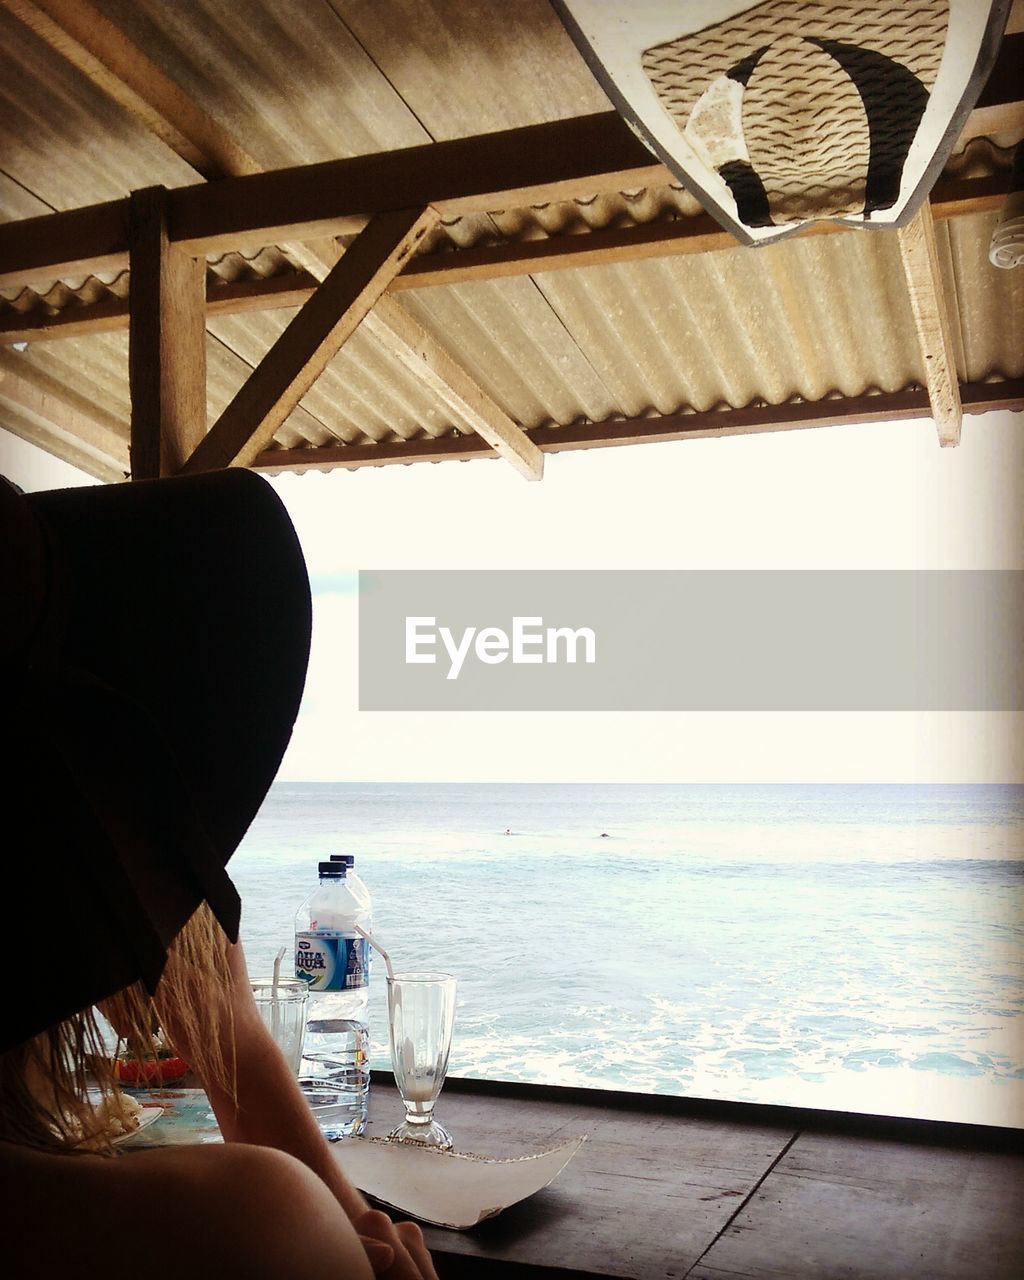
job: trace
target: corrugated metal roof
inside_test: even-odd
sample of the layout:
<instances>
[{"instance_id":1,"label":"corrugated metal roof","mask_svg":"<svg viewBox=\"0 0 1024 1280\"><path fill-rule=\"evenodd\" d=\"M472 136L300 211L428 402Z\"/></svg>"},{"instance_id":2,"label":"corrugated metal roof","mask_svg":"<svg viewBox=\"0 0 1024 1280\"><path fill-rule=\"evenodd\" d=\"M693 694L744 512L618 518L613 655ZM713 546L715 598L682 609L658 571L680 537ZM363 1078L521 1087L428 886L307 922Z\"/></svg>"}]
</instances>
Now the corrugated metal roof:
<instances>
[{"instance_id":1,"label":"corrugated metal roof","mask_svg":"<svg viewBox=\"0 0 1024 1280\"><path fill-rule=\"evenodd\" d=\"M402 293L401 300L523 425L566 424L582 415L591 421L751 404L759 399L777 405L794 399L819 400L835 392L852 397L872 389L895 391L921 380L923 372L894 236L876 232L850 232L827 237L798 238L752 251L742 249L538 274L532 278ZM966 347L991 353L985 368L969 357L958 371L963 381L1024 373L1024 345L1017 341L1024 287L1019 273L998 272L986 259L993 215L957 220L951 245L949 224L939 225L940 255L947 275L961 281L956 295ZM1018 317L1004 329L1003 315Z\"/></svg>"},{"instance_id":2,"label":"corrugated metal roof","mask_svg":"<svg viewBox=\"0 0 1024 1280\"><path fill-rule=\"evenodd\" d=\"M960 321L954 332L954 341L957 345L957 372L962 381L983 381L996 377L1010 379L1024 375L1024 271L996 269L988 260L988 248L995 216L979 216L946 221L938 230L945 296L953 303L953 315Z\"/></svg>"},{"instance_id":3,"label":"corrugated metal roof","mask_svg":"<svg viewBox=\"0 0 1024 1280\"><path fill-rule=\"evenodd\" d=\"M179 158L6 10L0 7L0 166L7 180L0 187L0 218L9 219L76 207L123 196L133 189L158 184L171 187L195 182L196 172ZM26 193L42 206L25 211Z\"/></svg>"},{"instance_id":4,"label":"corrugated metal roof","mask_svg":"<svg viewBox=\"0 0 1024 1280\"><path fill-rule=\"evenodd\" d=\"M327 2L311 4L304 0L190 0L188 4L169 4L164 0L93 0L94 4L207 112L227 128L266 169L417 145L431 138L335 9ZM378 5L381 22L396 20Z\"/></svg>"},{"instance_id":5,"label":"corrugated metal roof","mask_svg":"<svg viewBox=\"0 0 1024 1280\"><path fill-rule=\"evenodd\" d=\"M405 292L400 301L517 423L527 428L731 407L898 390L921 381L923 372L894 238L883 232L850 232L831 236L799 238L755 250L737 249ZM277 435L283 447L442 436L454 427L452 417L375 338L357 331ZM1024 377L1024 280L1020 272L998 271L986 258L993 214L940 222L937 240L948 297L956 302L954 336L960 381ZM105 334L33 345L17 358L59 383L74 386L128 430L127 335ZM210 317L208 409L213 421L295 312L280 310Z\"/></svg>"},{"instance_id":6,"label":"corrugated metal roof","mask_svg":"<svg viewBox=\"0 0 1024 1280\"><path fill-rule=\"evenodd\" d=\"M404 291L396 297L515 422L528 429L863 394L917 385L923 374L895 238L891 233L853 232L788 240L759 250L733 249ZM158 0L92 0L266 168L369 153L599 111L609 106L545 0L519 0L514 13L470 0L358 0L310 5L303 0L198 0L183 7ZM67 62L0 8L0 218L18 218L118 197L144 185L195 183L196 173ZM275 437L283 449L444 437L456 428L452 415L376 338L360 330L346 345ZM1024 377L1021 272L997 271L987 260L993 215L979 214L938 223L940 262L953 315L956 368L961 381ZM445 221L425 246L434 253L692 218L702 210L683 188L671 184ZM70 387L128 434L127 336L122 332L40 343L2 360L49 385ZM213 421L295 312L275 310L209 317L208 416ZM126 272L4 292L1 307L29 314L125 300ZM210 257L208 278L228 282L290 274L294 269L279 248ZM1009 167L1012 138L972 140L950 163L947 172L962 178Z\"/></svg>"}]
</instances>

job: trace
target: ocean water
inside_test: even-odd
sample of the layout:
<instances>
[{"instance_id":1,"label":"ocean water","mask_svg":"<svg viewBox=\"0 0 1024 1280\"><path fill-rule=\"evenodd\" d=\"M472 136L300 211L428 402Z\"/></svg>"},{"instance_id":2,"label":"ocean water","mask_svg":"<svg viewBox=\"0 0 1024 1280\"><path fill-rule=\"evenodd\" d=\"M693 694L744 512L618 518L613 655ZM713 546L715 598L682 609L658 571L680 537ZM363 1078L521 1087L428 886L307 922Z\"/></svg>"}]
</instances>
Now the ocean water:
<instances>
[{"instance_id":1,"label":"ocean water","mask_svg":"<svg viewBox=\"0 0 1024 1280\"><path fill-rule=\"evenodd\" d=\"M460 979L450 1074L1024 1126L1024 786L505 785L277 783L230 865L243 899L243 936L252 974L269 973L279 946L292 944L294 910L316 883L316 862L334 852L351 852L373 894L375 931L398 968L447 969ZM375 964L371 984L372 1065L388 1067L383 965Z\"/></svg>"}]
</instances>

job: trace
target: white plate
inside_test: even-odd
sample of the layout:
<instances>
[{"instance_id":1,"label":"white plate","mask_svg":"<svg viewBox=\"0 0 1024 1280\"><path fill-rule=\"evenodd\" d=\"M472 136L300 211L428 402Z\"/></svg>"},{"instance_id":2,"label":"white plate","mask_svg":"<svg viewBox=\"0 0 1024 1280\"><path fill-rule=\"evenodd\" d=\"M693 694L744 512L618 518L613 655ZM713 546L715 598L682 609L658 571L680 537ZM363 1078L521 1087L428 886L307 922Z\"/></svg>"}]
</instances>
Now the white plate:
<instances>
[{"instance_id":1,"label":"white plate","mask_svg":"<svg viewBox=\"0 0 1024 1280\"><path fill-rule=\"evenodd\" d=\"M112 1140L113 1145L118 1145L135 1137L139 1132L155 1122L163 1115L163 1107L143 1107L138 1116L139 1124L135 1129Z\"/></svg>"}]
</instances>

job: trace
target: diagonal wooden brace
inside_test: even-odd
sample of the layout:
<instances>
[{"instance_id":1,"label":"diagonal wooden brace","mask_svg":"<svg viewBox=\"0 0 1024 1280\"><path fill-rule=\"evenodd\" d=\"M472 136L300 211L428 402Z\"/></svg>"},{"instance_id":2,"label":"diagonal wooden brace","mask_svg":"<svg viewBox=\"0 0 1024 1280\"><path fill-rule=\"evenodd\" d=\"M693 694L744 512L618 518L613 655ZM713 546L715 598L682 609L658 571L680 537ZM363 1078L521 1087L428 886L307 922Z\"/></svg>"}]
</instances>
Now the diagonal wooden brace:
<instances>
[{"instance_id":1,"label":"diagonal wooden brace","mask_svg":"<svg viewBox=\"0 0 1024 1280\"><path fill-rule=\"evenodd\" d=\"M426 233L437 223L437 212L429 208L381 213L368 224L286 328L181 469L188 472L249 465L270 443L274 434L372 308Z\"/></svg>"}]
</instances>

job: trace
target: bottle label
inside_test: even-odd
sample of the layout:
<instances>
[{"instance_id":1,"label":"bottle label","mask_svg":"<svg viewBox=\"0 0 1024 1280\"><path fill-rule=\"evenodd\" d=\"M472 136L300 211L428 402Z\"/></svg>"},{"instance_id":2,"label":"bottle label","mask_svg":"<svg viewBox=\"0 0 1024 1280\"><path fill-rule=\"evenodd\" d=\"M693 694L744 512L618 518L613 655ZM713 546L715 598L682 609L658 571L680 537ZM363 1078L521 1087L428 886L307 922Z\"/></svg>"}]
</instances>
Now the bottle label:
<instances>
[{"instance_id":1,"label":"bottle label","mask_svg":"<svg viewBox=\"0 0 1024 1280\"><path fill-rule=\"evenodd\" d=\"M369 981L369 946L367 940L359 936L342 935L330 930L309 930L296 933L295 969L296 976L307 981L312 991L338 991L359 989L367 986Z\"/></svg>"}]
</instances>

